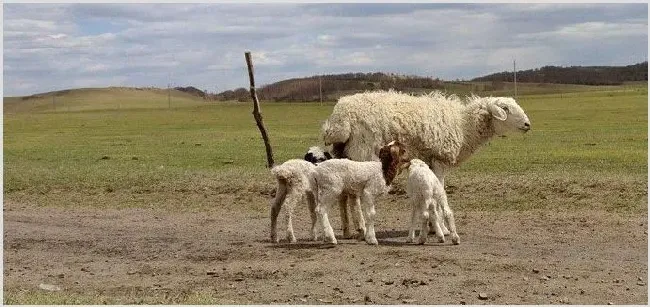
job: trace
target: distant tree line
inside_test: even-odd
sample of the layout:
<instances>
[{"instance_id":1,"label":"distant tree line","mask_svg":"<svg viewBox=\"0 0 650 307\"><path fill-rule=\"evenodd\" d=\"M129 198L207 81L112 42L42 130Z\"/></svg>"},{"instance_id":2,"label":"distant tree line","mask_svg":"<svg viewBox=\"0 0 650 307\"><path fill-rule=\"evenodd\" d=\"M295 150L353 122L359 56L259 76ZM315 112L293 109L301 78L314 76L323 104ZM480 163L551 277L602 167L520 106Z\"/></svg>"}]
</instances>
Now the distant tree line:
<instances>
[{"instance_id":1,"label":"distant tree line","mask_svg":"<svg viewBox=\"0 0 650 307\"><path fill-rule=\"evenodd\" d=\"M513 82L513 71L507 71L476 78L470 81L477 82L483 82L483 84L470 84L459 80L453 81L444 81L437 78L376 72L370 73L356 73L334 74L289 79L262 86L257 88L258 98L263 101L310 102L319 102L321 90L323 101L335 101L341 96L369 90L382 90L393 89L406 92L426 92L434 90L442 90L450 86L461 84L469 87L470 92L495 91L504 90L506 82ZM648 81L648 61L637 64L625 66L575 66L567 67L549 66L517 72L517 82L577 84L590 85L619 85L626 81ZM189 86L175 89L202 97L207 100L236 101L246 102L251 100L248 89L243 87L218 93L211 93Z\"/></svg>"},{"instance_id":2,"label":"distant tree line","mask_svg":"<svg viewBox=\"0 0 650 307\"><path fill-rule=\"evenodd\" d=\"M626 81L648 81L648 61L637 64L625 66L573 66L569 67L547 66L539 68L521 71L517 71L517 82L546 83L578 84L587 85L619 85ZM473 79L472 81L490 81L513 82L514 77L512 71L497 73Z\"/></svg>"},{"instance_id":3,"label":"distant tree line","mask_svg":"<svg viewBox=\"0 0 650 307\"><path fill-rule=\"evenodd\" d=\"M377 73L357 73L335 74L289 79L263 86L257 90L258 98L265 101L310 102L319 101L322 90L323 100L329 101L336 100L339 96L352 92L381 89L385 90L392 89L405 91L411 89L427 89L431 90L444 88L444 82L437 78L388 74L376 72ZM248 101L250 97L247 89L243 88L233 89L216 94L216 100L231 100Z\"/></svg>"}]
</instances>

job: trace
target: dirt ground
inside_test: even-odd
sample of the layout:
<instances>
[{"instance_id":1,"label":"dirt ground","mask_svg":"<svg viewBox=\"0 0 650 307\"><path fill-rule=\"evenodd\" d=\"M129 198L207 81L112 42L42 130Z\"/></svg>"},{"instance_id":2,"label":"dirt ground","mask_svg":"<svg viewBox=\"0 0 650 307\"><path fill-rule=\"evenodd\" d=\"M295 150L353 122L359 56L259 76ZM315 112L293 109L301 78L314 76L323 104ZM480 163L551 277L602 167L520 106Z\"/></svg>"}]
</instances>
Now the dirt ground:
<instances>
[{"instance_id":1,"label":"dirt ground","mask_svg":"<svg viewBox=\"0 0 650 307\"><path fill-rule=\"evenodd\" d=\"M249 213L223 209L188 213L146 209L111 210L44 208L5 202L4 208L4 278L5 302L13 302L28 295L66 295L92 298L97 303L129 304L134 303L309 304L642 304L648 304L647 268L647 214L637 216L600 211L576 212L521 211L487 212L456 212L461 245L429 243L423 246L405 243L408 212L389 208L377 208L379 246L370 246L355 240L340 240L337 246L308 241L307 213L297 209L298 220L293 223L300 242L293 244L270 244L268 237L269 220L266 212ZM57 286L62 290L49 292L38 288L42 284ZM338 216L334 211L330 219L339 235Z\"/></svg>"}]
</instances>

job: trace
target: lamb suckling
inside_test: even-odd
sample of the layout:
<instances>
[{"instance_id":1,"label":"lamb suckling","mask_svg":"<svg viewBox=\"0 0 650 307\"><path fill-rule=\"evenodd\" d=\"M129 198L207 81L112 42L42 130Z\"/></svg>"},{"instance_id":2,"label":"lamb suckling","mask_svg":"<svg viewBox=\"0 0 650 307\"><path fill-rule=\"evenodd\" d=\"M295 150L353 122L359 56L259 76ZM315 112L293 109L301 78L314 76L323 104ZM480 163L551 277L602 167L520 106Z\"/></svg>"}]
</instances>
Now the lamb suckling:
<instances>
[{"instance_id":1,"label":"lamb suckling","mask_svg":"<svg viewBox=\"0 0 650 307\"><path fill-rule=\"evenodd\" d=\"M442 215L449 226L451 238L454 244L460 244L460 239L457 233L453 213L448 204L446 193L442 184L424 161L417 159L413 159L409 162L406 189L407 193L412 204L412 211L408 237L408 242L415 242L415 233L418 223L421 225L418 243L423 244L426 242L429 229L429 217L432 212L431 221L433 225L438 242L444 242L445 240L440 224L441 218L437 218Z\"/></svg>"},{"instance_id":2,"label":"lamb suckling","mask_svg":"<svg viewBox=\"0 0 650 307\"><path fill-rule=\"evenodd\" d=\"M400 171L403 164L408 162L408 156L404 147L401 143L394 141L375 149L380 161L368 161L362 162L345 159L334 159L323 162L316 168L315 179L317 188L316 199L317 206L316 211L319 223L324 232L326 242L336 244L337 242L328 219L328 212L330 207L337 202L342 195L346 194L352 197L359 197L365 221L365 241L369 244L378 244L375 234L374 225L375 207L374 203L376 196L384 194L389 190L390 185L395 177Z\"/></svg>"}]
</instances>

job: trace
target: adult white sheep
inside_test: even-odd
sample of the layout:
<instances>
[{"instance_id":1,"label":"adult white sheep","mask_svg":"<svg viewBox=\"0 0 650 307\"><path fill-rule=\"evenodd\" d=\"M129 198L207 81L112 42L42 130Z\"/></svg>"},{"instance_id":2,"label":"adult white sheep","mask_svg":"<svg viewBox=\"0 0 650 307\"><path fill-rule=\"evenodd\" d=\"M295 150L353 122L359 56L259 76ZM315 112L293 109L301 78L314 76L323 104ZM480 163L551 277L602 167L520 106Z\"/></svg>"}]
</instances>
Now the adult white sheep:
<instances>
[{"instance_id":1,"label":"adult white sheep","mask_svg":"<svg viewBox=\"0 0 650 307\"><path fill-rule=\"evenodd\" d=\"M325 145L332 145L334 158L347 158L358 161L377 160L373 152L374 147L392 140L398 140L404 144L411 157L420 159L426 162L444 186L444 178L450 170L466 160L482 145L496 135L504 135L510 131L527 132L530 128L530 121L524 111L512 97L468 97L464 101L454 95L445 95L438 91L425 95L415 96L393 91L375 91L341 97L335 106L332 113L322 127L322 134ZM443 224L443 231L448 234Z\"/></svg>"},{"instance_id":2,"label":"adult white sheep","mask_svg":"<svg viewBox=\"0 0 650 307\"><path fill-rule=\"evenodd\" d=\"M365 218L365 239L368 244L378 244L374 229L374 219L375 213L374 200L376 196L386 193L389 189L391 183L400 170L402 165L407 162L407 154L402 144L398 142L392 142L377 149L377 155L380 161L370 161L360 162L347 159L333 159L320 163L316 169L315 179L317 186L316 200L317 206L317 217L324 232L326 241L335 245L337 242L328 219L329 208L340 199L341 195L347 194L353 197L358 197L363 205L363 214Z\"/></svg>"},{"instance_id":3,"label":"adult white sheep","mask_svg":"<svg viewBox=\"0 0 650 307\"><path fill-rule=\"evenodd\" d=\"M431 211L433 215L431 219L437 237L439 242L444 242L445 238L441 229L439 216L442 215L449 226L451 234L452 241L455 245L460 243L460 239L457 233L453 213L448 204L445 190L443 186L435 175L430 169L426 163L418 159L412 159L408 164L409 173L407 179L406 191L412 204L412 212L411 221L409 227L408 242L415 242L415 233L418 223L418 216L421 223L420 232L418 243L423 244L427 241L428 227L428 223Z\"/></svg>"}]
</instances>

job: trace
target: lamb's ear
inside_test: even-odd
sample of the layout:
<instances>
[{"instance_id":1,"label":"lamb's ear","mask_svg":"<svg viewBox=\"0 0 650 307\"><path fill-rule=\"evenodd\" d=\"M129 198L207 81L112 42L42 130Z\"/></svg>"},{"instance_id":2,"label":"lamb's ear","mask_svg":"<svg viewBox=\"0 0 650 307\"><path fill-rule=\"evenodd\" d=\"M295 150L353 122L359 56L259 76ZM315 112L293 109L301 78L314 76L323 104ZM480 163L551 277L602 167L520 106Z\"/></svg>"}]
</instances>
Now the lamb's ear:
<instances>
[{"instance_id":1,"label":"lamb's ear","mask_svg":"<svg viewBox=\"0 0 650 307\"><path fill-rule=\"evenodd\" d=\"M493 117L499 120L504 121L506 120L507 116L507 114L505 110L495 104L491 103L493 104L489 104L488 109L488 110Z\"/></svg>"}]
</instances>

